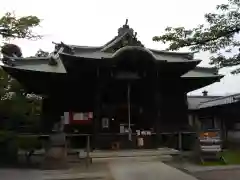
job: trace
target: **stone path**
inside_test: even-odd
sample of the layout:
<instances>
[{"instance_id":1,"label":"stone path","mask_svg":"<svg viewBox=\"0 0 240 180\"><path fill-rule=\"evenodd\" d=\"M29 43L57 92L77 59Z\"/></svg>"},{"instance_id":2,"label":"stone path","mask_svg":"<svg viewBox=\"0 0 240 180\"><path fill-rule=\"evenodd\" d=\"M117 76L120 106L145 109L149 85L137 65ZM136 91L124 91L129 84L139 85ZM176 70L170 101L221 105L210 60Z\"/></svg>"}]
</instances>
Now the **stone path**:
<instances>
[{"instance_id":1,"label":"stone path","mask_svg":"<svg viewBox=\"0 0 240 180\"><path fill-rule=\"evenodd\" d=\"M197 180L196 178L177 169L167 165L161 162L156 162L152 161L146 162L130 161L126 159L127 160L118 161L114 161L110 162L110 166L111 172L112 175L115 180L176 180L180 179L189 180Z\"/></svg>"},{"instance_id":2,"label":"stone path","mask_svg":"<svg viewBox=\"0 0 240 180\"><path fill-rule=\"evenodd\" d=\"M43 173L40 171L36 170L32 170L16 169L0 169L0 179L3 180L43 180Z\"/></svg>"},{"instance_id":3,"label":"stone path","mask_svg":"<svg viewBox=\"0 0 240 180\"><path fill-rule=\"evenodd\" d=\"M96 163L87 168L86 168L85 164L78 164L72 168L71 169L59 170L39 170L27 169L29 170L23 169L0 169L0 180L81 180L111 180L111 175L109 171L109 169L106 163Z\"/></svg>"}]
</instances>

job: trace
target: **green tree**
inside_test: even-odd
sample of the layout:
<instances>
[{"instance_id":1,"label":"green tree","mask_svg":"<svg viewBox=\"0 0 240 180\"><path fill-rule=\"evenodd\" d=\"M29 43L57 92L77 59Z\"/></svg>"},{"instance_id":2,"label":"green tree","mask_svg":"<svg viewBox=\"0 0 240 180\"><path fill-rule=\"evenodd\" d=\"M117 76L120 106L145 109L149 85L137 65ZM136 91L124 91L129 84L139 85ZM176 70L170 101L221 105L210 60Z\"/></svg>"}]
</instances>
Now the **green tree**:
<instances>
[{"instance_id":1,"label":"green tree","mask_svg":"<svg viewBox=\"0 0 240 180\"><path fill-rule=\"evenodd\" d=\"M41 49L39 49L35 55L35 57L47 57L51 54L48 52L44 51Z\"/></svg>"},{"instance_id":2,"label":"green tree","mask_svg":"<svg viewBox=\"0 0 240 180\"><path fill-rule=\"evenodd\" d=\"M39 115L41 111L41 97L34 94L30 94L26 92L19 82L9 76L4 70L0 69L0 75L3 79L0 83L0 98L1 96L0 105L0 114L9 119L11 119L11 121L5 121L2 128L13 129L17 129L20 125L23 126L36 127L40 124L39 119Z\"/></svg>"},{"instance_id":3,"label":"green tree","mask_svg":"<svg viewBox=\"0 0 240 180\"><path fill-rule=\"evenodd\" d=\"M16 80L12 78L2 69L0 69L0 134L0 162L8 163L10 162L16 162L18 149L16 141L18 140L12 130L16 130L19 129L19 125L28 122L35 123L37 122L33 115L35 106L35 99L32 98L35 96L30 96L26 93L22 87ZM41 36L33 33L33 28L38 26L40 22L39 18L35 16L27 16L18 18L12 13L7 13L2 17L0 17L0 36L3 43L7 40L16 39L14 38L36 39L41 38ZM4 44L1 48L1 52L3 57L2 59L3 63L5 58L8 56L22 56L21 50L18 46L11 44Z\"/></svg>"},{"instance_id":4,"label":"green tree","mask_svg":"<svg viewBox=\"0 0 240 180\"><path fill-rule=\"evenodd\" d=\"M240 0L228 0L228 3L224 4L216 5L216 13L209 13L205 15L206 24L201 24L194 28L189 29L182 27L167 27L164 34L160 36L153 37L153 41L158 41L169 44L167 50L178 50L182 48L187 47L192 51L198 52L201 51L208 51L213 54L210 60L210 64L214 65L218 68L234 66L240 64L240 39L239 35L240 29ZM232 72L236 73L240 72L240 69L237 69Z\"/></svg>"},{"instance_id":5,"label":"green tree","mask_svg":"<svg viewBox=\"0 0 240 180\"><path fill-rule=\"evenodd\" d=\"M30 122L30 119L35 119L35 114L39 113L39 107L41 102L41 98L35 95L27 94L21 85L14 79L10 76L2 69L0 69L0 114L6 116L12 120L7 123L11 127L17 124L22 120L26 120L26 121ZM41 35L36 34L32 31L35 27L39 26L40 22L39 18L35 16L30 16L18 17L13 13L8 12L0 18L0 37L2 37L3 44L7 40L9 40L17 38L21 38L33 40L41 38ZM14 55L18 56L22 56L21 50L18 46L11 44L4 44L1 48L1 52L3 56L5 55L10 56Z\"/></svg>"},{"instance_id":6,"label":"green tree","mask_svg":"<svg viewBox=\"0 0 240 180\"><path fill-rule=\"evenodd\" d=\"M0 18L0 34L4 39L17 38L32 39L36 39L41 38L41 36L33 33L32 29L35 27L39 26L40 22L40 20L38 17L34 16L29 16L19 17L21 18L16 17L14 13L7 12L4 16Z\"/></svg>"}]
</instances>

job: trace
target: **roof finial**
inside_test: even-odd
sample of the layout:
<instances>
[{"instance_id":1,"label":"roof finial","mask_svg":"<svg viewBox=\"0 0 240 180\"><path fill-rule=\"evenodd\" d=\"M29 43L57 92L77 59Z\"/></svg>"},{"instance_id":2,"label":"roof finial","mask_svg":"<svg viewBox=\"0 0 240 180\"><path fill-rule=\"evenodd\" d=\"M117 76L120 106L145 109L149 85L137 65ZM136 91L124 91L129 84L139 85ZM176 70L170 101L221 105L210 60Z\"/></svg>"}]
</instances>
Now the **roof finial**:
<instances>
[{"instance_id":1,"label":"roof finial","mask_svg":"<svg viewBox=\"0 0 240 180\"><path fill-rule=\"evenodd\" d=\"M207 96L208 95L208 91L205 90L202 92L203 96Z\"/></svg>"},{"instance_id":2,"label":"roof finial","mask_svg":"<svg viewBox=\"0 0 240 180\"><path fill-rule=\"evenodd\" d=\"M125 24L126 25L128 25L128 19L126 19Z\"/></svg>"},{"instance_id":3,"label":"roof finial","mask_svg":"<svg viewBox=\"0 0 240 180\"><path fill-rule=\"evenodd\" d=\"M137 32L135 32L134 35L134 37L137 37Z\"/></svg>"}]
</instances>

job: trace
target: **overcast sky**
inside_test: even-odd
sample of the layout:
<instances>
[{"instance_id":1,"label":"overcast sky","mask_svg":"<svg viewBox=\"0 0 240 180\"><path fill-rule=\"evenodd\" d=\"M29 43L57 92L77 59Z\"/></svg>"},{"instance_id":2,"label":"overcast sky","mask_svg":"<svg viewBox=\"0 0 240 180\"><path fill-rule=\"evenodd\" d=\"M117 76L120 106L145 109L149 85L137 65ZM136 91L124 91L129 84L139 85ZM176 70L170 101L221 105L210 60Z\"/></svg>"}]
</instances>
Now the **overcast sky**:
<instances>
[{"instance_id":1,"label":"overcast sky","mask_svg":"<svg viewBox=\"0 0 240 180\"><path fill-rule=\"evenodd\" d=\"M157 49L163 49L166 47L160 43L152 41L152 37L161 34L167 26L176 26L193 27L204 22L204 13L215 11L215 6L228 1L226 0L146 0L73 0L43 0L39 1L33 0L8 0L1 2L0 11L1 16L7 11L14 12L17 16L30 15L35 15L42 19L41 27L34 30L38 33L44 35L44 39L36 41L18 40L13 41L22 48L24 56L33 55L40 48L47 51L53 51L53 46L52 41L57 42L62 41L67 44L71 44L93 46L97 46L102 45L117 35L117 29L125 23L125 19L129 18L129 24L138 34L138 39L147 47ZM210 95L240 93L240 75L228 75L219 82L203 89L208 90ZM201 66L208 66L209 53L201 53L196 55L196 58L202 58ZM230 70L224 69L219 72L225 74ZM202 89L191 94L201 94Z\"/></svg>"}]
</instances>

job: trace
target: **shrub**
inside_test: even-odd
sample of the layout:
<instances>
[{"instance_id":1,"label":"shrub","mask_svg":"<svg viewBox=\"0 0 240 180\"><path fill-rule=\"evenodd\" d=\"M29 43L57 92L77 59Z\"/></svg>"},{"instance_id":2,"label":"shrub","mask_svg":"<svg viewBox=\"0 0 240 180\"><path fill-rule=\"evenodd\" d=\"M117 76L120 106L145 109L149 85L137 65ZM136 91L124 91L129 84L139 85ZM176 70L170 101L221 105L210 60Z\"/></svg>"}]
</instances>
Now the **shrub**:
<instances>
[{"instance_id":1,"label":"shrub","mask_svg":"<svg viewBox=\"0 0 240 180\"><path fill-rule=\"evenodd\" d=\"M3 163L12 163L17 162L18 152L18 146L17 146L15 133L14 133L10 131L0 131L0 162Z\"/></svg>"},{"instance_id":2,"label":"shrub","mask_svg":"<svg viewBox=\"0 0 240 180\"><path fill-rule=\"evenodd\" d=\"M17 140L19 149L25 150L27 151L31 150L40 149L42 146L40 139L36 136L22 136L17 138L19 139Z\"/></svg>"}]
</instances>

